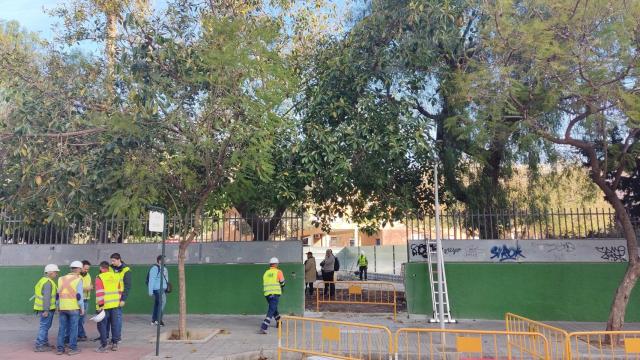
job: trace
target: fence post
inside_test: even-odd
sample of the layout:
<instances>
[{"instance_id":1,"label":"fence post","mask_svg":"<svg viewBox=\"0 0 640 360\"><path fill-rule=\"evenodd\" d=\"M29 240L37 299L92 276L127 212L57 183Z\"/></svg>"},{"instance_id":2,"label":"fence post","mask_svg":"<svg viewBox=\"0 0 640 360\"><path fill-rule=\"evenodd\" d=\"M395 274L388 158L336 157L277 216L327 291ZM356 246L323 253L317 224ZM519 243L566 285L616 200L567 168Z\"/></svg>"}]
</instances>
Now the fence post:
<instances>
[{"instance_id":1,"label":"fence post","mask_svg":"<svg viewBox=\"0 0 640 360\"><path fill-rule=\"evenodd\" d=\"M395 245L392 245L393 264L393 273L395 276L396 272L396 262L395 249Z\"/></svg>"},{"instance_id":2,"label":"fence post","mask_svg":"<svg viewBox=\"0 0 640 360\"><path fill-rule=\"evenodd\" d=\"M377 246L375 244L374 247L374 273L377 273L377 259L376 250Z\"/></svg>"}]
</instances>

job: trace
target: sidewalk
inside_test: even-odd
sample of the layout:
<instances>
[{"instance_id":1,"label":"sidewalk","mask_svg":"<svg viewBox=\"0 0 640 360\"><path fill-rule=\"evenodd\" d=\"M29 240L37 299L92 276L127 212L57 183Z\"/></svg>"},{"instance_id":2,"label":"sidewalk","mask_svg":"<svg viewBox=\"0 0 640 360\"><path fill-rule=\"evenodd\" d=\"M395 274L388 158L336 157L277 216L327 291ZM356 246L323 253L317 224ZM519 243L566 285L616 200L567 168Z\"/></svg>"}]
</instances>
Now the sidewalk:
<instances>
[{"instance_id":1,"label":"sidewalk","mask_svg":"<svg viewBox=\"0 0 640 360\"><path fill-rule=\"evenodd\" d=\"M161 343L159 359L183 359L187 360L222 358L235 354L261 351L271 354L277 347L277 332L273 327L268 335L260 335L256 333L263 316L249 316L191 315L187 325L192 328L215 328L225 330L222 334L217 335L205 344L171 344ZM151 326L149 316L125 314L123 336L119 351L100 354L93 352L99 343L91 341L78 343L82 353L75 359L116 359L121 360L138 359L155 360L155 343L149 340L155 337L155 327ZM0 358L8 360L28 360L32 359L45 360L63 358L52 353L36 353L32 351L37 328L37 320L35 316L23 315L0 315ZM393 331L402 327L437 327L437 324L430 324L424 320L406 318L406 314L400 314L397 322L393 322L388 315L349 314L339 313L324 313L321 318L385 325ZM504 330L504 322L495 320L462 320L457 324L447 325L451 328L470 329ZM571 331L604 330L604 323L551 322L549 323ZM163 331L176 328L178 318L175 314L165 317L166 326ZM57 315L49 335L50 342L55 343L58 326ZM92 322L86 326L90 340L97 337L97 330ZM640 323L627 323L624 330L640 330ZM305 316L320 317L317 313L309 312Z\"/></svg>"}]
</instances>

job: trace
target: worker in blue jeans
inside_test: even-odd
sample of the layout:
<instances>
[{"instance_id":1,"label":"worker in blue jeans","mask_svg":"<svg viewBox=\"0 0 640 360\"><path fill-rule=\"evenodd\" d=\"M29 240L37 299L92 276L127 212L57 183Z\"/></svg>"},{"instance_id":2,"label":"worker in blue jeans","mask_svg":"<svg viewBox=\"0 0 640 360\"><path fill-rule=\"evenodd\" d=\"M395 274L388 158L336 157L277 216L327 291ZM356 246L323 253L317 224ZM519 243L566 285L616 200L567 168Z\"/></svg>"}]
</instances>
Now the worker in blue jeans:
<instances>
[{"instance_id":1,"label":"worker in blue jeans","mask_svg":"<svg viewBox=\"0 0 640 360\"><path fill-rule=\"evenodd\" d=\"M154 304L151 325L157 325L158 321L162 327L164 323L160 316L161 312L164 313L164 308L166 304L166 297L169 281L168 269L164 267L163 275L164 273L163 279L161 279L160 274L162 255L157 255L157 263L150 268L148 272L148 280L147 278L148 292L149 296L154 298ZM160 286L161 280L162 280L162 290L160 290Z\"/></svg>"},{"instance_id":2,"label":"worker in blue jeans","mask_svg":"<svg viewBox=\"0 0 640 360\"><path fill-rule=\"evenodd\" d=\"M70 265L71 271L70 273L58 279L57 294L57 298L59 313L59 328L57 340L57 355L62 355L65 351L65 335L69 334L69 350L68 355L75 355L80 352L77 346L78 334L78 325L80 316L84 314L83 284L80 274L83 266L80 261L73 261Z\"/></svg>"},{"instance_id":3,"label":"worker in blue jeans","mask_svg":"<svg viewBox=\"0 0 640 360\"><path fill-rule=\"evenodd\" d=\"M270 268L263 274L263 287L264 295L268 303L268 309L267 314L258 332L260 334L267 334L267 330L270 323L270 319L273 318L276 322L276 327L279 326L280 315L278 311L278 307L279 299L282 294L282 289L285 285L285 280L282 271L278 268L279 260L275 257L270 259Z\"/></svg>"}]
</instances>

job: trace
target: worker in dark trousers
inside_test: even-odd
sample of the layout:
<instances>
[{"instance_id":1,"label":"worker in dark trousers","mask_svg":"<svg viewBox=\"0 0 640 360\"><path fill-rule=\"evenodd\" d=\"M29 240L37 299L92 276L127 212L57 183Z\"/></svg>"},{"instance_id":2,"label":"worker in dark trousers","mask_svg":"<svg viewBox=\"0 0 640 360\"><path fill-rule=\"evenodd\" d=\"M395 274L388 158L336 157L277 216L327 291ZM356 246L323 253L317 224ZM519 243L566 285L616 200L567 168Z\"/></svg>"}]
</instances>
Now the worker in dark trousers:
<instances>
[{"instance_id":1,"label":"worker in dark trousers","mask_svg":"<svg viewBox=\"0 0 640 360\"><path fill-rule=\"evenodd\" d=\"M267 314L258 332L260 334L267 334L267 330L270 324L270 319L273 318L276 322L276 327L279 326L280 315L278 311L278 307L279 299L282 294L282 289L285 285L285 280L282 271L278 269L279 261L276 257L270 259L270 266L263 276L263 291L268 304L268 309Z\"/></svg>"}]
</instances>

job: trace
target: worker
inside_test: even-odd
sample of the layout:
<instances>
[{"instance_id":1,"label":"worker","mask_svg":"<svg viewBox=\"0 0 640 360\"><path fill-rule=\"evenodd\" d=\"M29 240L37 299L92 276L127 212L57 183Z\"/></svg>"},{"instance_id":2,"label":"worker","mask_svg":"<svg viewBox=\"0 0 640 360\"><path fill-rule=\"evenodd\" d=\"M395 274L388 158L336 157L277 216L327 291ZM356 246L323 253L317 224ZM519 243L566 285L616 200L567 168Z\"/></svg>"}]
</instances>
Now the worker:
<instances>
[{"instance_id":1,"label":"worker","mask_svg":"<svg viewBox=\"0 0 640 360\"><path fill-rule=\"evenodd\" d=\"M48 332L52 325L54 315L56 307L56 301L57 286L54 280L58 277L59 269L57 265L53 264L47 264L44 269L44 274L36 284L34 288L34 304L33 308L36 312L39 318L39 328L37 337L35 341L34 352L42 352L51 351L51 346L48 340Z\"/></svg>"},{"instance_id":2,"label":"worker","mask_svg":"<svg viewBox=\"0 0 640 360\"><path fill-rule=\"evenodd\" d=\"M279 260L274 257L270 259L270 266L263 276L263 287L264 295L268 303L268 309L266 317L261 325L261 327L258 331L259 334L267 334L267 330L270 323L270 319L273 318L276 322L276 327L280 326L279 325L280 316L278 312L278 305L279 299L282 293L282 289L285 285L284 273L278 268Z\"/></svg>"},{"instance_id":3,"label":"worker","mask_svg":"<svg viewBox=\"0 0 640 360\"><path fill-rule=\"evenodd\" d=\"M57 355L64 355L65 345L65 338L68 334L69 348L68 355L75 355L80 353L77 346L79 317L84 314L83 282L80 275L83 265L81 261L73 261L70 265L71 270L70 273L58 279L57 296L59 315L59 328L57 340Z\"/></svg>"},{"instance_id":4,"label":"worker","mask_svg":"<svg viewBox=\"0 0 640 360\"><path fill-rule=\"evenodd\" d=\"M362 281L364 275L364 281L367 281L367 277L368 261L364 251L361 251L361 252L358 259L359 273L359 277L361 282Z\"/></svg>"},{"instance_id":5,"label":"worker","mask_svg":"<svg viewBox=\"0 0 640 360\"><path fill-rule=\"evenodd\" d=\"M80 273L82 280L83 284L84 298L83 308L86 316L88 308L89 302L93 288L91 275L89 273L90 268L92 264L87 260L82 260L83 267ZM84 326L85 315L81 315L79 320L78 327L78 340L79 342L88 340Z\"/></svg>"},{"instance_id":6,"label":"worker","mask_svg":"<svg viewBox=\"0 0 640 360\"><path fill-rule=\"evenodd\" d=\"M121 339L122 329L122 307L124 307L131 287L131 275L130 268L123 262L119 253L113 253L110 257L111 265L108 271L114 273L118 279L120 295L120 299L118 307L114 310L109 322L111 329L111 351L118 351L118 343Z\"/></svg>"},{"instance_id":7,"label":"worker","mask_svg":"<svg viewBox=\"0 0 640 360\"><path fill-rule=\"evenodd\" d=\"M108 351L107 346L107 340L109 336L109 329L111 328L111 335L112 343L111 350L117 350L117 340L114 344L113 339L120 339L119 327L110 326L111 320L119 316L118 311L121 298L121 294L120 281L118 275L114 272L110 271L110 266L108 262L102 261L99 266L100 272L95 281L96 301L96 310L99 312L105 310L105 316L98 324L98 329L100 336L100 345L95 352L103 353Z\"/></svg>"}]
</instances>

